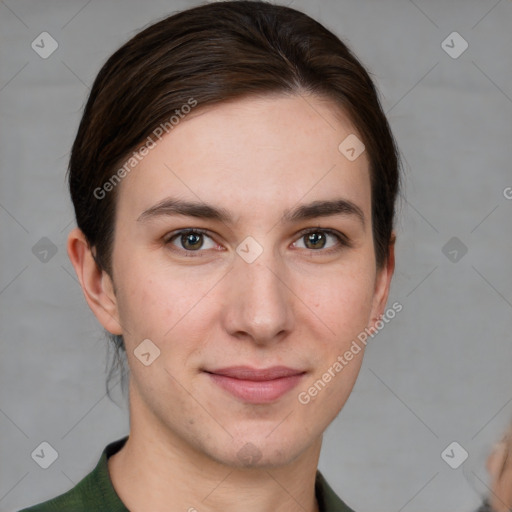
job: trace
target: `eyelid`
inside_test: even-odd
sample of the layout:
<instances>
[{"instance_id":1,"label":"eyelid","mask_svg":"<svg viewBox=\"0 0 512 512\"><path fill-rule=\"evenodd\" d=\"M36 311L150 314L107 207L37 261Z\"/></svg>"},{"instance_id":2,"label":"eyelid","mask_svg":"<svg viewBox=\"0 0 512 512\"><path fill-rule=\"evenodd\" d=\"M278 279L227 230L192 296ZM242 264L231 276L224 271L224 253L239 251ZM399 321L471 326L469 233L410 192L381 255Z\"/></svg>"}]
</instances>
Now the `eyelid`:
<instances>
[{"instance_id":1,"label":"eyelid","mask_svg":"<svg viewBox=\"0 0 512 512\"><path fill-rule=\"evenodd\" d=\"M337 239L338 244L334 247L328 248L329 249L309 250L311 254L319 253L317 254L328 254L339 251L344 248L349 248L353 246L349 238L343 233L331 228L323 228L318 226L302 229L298 234L296 241L308 234L313 233L321 232L325 234L330 235Z\"/></svg>"},{"instance_id":2,"label":"eyelid","mask_svg":"<svg viewBox=\"0 0 512 512\"><path fill-rule=\"evenodd\" d=\"M214 241L215 241L212 233L208 230L201 228L186 228L177 230L167 234L163 239L165 245L169 245L175 238L192 233L196 234L200 234L206 236ZM179 251L188 253L201 252L205 252L200 250L196 251L187 251L183 249L175 248Z\"/></svg>"},{"instance_id":3,"label":"eyelid","mask_svg":"<svg viewBox=\"0 0 512 512\"><path fill-rule=\"evenodd\" d=\"M312 233L321 232L329 234L339 239L340 242L349 245L350 241L348 237L343 233L331 228L312 227L310 228L306 228L302 230L298 233L298 238L299 238L307 234Z\"/></svg>"},{"instance_id":4,"label":"eyelid","mask_svg":"<svg viewBox=\"0 0 512 512\"><path fill-rule=\"evenodd\" d=\"M348 237L335 229L316 226L303 229L295 234L294 243L301 238L310 233L314 233L321 232L332 236L336 238L338 242L337 246L331 248L315 250L313 249L305 249L312 253L327 254L341 250L344 247L353 247ZM191 233L201 234L215 241L213 234L209 230L201 228L184 228L170 233L163 238L165 245L171 245L171 242L177 237ZM194 251L186 250L175 247L173 250L177 252L184 253L188 255L193 255L206 251L201 249Z\"/></svg>"},{"instance_id":5,"label":"eyelid","mask_svg":"<svg viewBox=\"0 0 512 512\"><path fill-rule=\"evenodd\" d=\"M202 228L185 228L177 230L176 230L166 234L163 239L167 243L177 236L192 233L198 233L206 235L210 237L211 239L210 232L209 231Z\"/></svg>"}]
</instances>

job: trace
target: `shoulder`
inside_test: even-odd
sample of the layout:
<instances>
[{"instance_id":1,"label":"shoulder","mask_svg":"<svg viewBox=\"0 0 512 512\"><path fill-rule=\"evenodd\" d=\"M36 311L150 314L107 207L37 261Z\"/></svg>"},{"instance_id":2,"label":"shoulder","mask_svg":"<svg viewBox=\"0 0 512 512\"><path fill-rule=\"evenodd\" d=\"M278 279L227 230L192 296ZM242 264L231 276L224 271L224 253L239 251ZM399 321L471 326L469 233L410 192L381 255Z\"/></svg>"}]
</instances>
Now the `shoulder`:
<instances>
[{"instance_id":1,"label":"shoulder","mask_svg":"<svg viewBox=\"0 0 512 512\"><path fill-rule=\"evenodd\" d=\"M76 488L73 488L65 493L42 503L21 510L20 512L61 512L66 511L85 512L87 509L86 504L81 496L76 492Z\"/></svg>"},{"instance_id":2,"label":"shoulder","mask_svg":"<svg viewBox=\"0 0 512 512\"><path fill-rule=\"evenodd\" d=\"M98 488L95 475L96 469L90 473L73 488L62 494L49 500L22 510L21 512L89 512L103 510L102 505L102 493Z\"/></svg>"},{"instance_id":3,"label":"shoulder","mask_svg":"<svg viewBox=\"0 0 512 512\"><path fill-rule=\"evenodd\" d=\"M97 511L122 512L127 510L124 506L115 492L109 477L108 471L107 458L121 448L126 441L127 437L109 444L104 450L100 459L95 468L70 490L52 499L24 509L18 512L90 512Z\"/></svg>"},{"instance_id":4,"label":"shoulder","mask_svg":"<svg viewBox=\"0 0 512 512\"><path fill-rule=\"evenodd\" d=\"M91 506L95 499L97 492L94 488L93 482L91 482L93 473L89 473L84 479L79 482L76 486L64 493L47 501L38 504L22 510L19 512L59 512L63 511L84 512L88 510L92 510Z\"/></svg>"}]
</instances>

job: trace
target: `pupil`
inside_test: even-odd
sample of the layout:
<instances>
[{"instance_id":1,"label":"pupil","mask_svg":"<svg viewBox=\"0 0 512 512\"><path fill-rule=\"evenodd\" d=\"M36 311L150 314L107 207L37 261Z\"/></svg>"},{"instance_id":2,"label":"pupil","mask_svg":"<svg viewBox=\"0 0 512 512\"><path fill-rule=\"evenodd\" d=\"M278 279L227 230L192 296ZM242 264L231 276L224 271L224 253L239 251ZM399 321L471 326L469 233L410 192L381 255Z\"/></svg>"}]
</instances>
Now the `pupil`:
<instances>
[{"instance_id":1,"label":"pupil","mask_svg":"<svg viewBox=\"0 0 512 512\"><path fill-rule=\"evenodd\" d=\"M190 234L183 235L182 241L184 246L193 249L197 249L201 247L202 243L200 236L200 235L192 233L188 233Z\"/></svg>"},{"instance_id":2,"label":"pupil","mask_svg":"<svg viewBox=\"0 0 512 512\"><path fill-rule=\"evenodd\" d=\"M320 233L312 233L308 235L308 242L312 243L316 248L318 243L319 242L325 242L324 235ZM323 244L320 244L320 246L323 246Z\"/></svg>"}]
</instances>

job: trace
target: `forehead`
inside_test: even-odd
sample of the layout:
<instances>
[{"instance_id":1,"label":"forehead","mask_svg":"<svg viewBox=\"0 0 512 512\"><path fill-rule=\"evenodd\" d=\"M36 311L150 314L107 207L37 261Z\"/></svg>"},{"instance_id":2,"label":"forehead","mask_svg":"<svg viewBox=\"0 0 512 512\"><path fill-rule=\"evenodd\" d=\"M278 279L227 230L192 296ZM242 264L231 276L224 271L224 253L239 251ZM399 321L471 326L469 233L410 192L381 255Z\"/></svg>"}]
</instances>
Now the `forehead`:
<instances>
[{"instance_id":1,"label":"forehead","mask_svg":"<svg viewBox=\"0 0 512 512\"><path fill-rule=\"evenodd\" d=\"M136 215L167 196L176 196L221 205L237 213L238 217L260 216L288 209L302 199L306 202L343 196L359 205L369 215L370 187L368 160L365 152L351 162L338 147L348 137L358 136L349 119L333 103L315 96L279 96L246 98L196 110L185 116L166 134L160 138L122 182L119 191L119 214Z\"/></svg>"}]
</instances>

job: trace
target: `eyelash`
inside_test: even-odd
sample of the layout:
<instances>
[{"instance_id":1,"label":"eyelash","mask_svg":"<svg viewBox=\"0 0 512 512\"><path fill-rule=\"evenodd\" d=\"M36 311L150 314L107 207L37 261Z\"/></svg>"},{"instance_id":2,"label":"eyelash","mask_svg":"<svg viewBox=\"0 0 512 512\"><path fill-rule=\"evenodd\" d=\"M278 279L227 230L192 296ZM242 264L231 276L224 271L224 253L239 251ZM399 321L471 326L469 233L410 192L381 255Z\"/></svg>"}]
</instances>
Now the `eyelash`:
<instances>
[{"instance_id":1,"label":"eyelash","mask_svg":"<svg viewBox=\"0 0 512 512\"><path fill-rule=\"evenodd\" d=\"M337 252L344 248L348 248L352 246L348 238L343 234L331 229L318 227L316 228L309 228L302 230L296 240L299 240L309 234L314 233L320 233L330 235L336 239L338 243L336 246L326 249L305 249L313 253L318 252L318 253L329 254ZM199 228L188 228L172 232L164 241L166 246L172 246L172 241L183 235L194 234L201 234L213 239L209 231ZM181 253L188 257L202 257L197 254L205 251L200 249L195 251L183 249L179 249L174 247L171 250L175 252Z\"/></svg>"}]
</instances>

